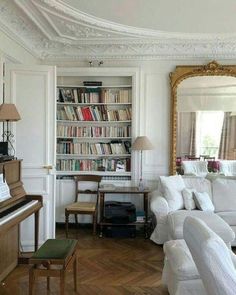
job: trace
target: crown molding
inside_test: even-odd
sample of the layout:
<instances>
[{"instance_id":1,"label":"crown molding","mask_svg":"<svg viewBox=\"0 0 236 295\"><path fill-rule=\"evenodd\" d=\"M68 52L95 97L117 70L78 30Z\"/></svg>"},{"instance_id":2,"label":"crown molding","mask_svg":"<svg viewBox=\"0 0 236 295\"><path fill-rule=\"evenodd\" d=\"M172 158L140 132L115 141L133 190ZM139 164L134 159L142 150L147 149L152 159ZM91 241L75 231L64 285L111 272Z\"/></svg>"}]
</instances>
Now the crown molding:
<instances>
[{"instance_id":1,"label":"crown molding","mask_svg":"<svg viewBox=\"0 0 236 295\"><path fill-rule=\"evenodd\" d=\"M193 59L197 58L220 59L232 59L236 58L236 34L222 34L218 35L200 34L186 34L163 32L126 26L103 20L89 15L73 8L67 5L60 0L16 0L10 1L6 0L2 0L0 4L0 28L9 36L26 49L34 56L42 60L49 61L62 61L85 60L98 58L105 59L123 59L142 60L165 59Z\"/></svg>"}]
</instances>

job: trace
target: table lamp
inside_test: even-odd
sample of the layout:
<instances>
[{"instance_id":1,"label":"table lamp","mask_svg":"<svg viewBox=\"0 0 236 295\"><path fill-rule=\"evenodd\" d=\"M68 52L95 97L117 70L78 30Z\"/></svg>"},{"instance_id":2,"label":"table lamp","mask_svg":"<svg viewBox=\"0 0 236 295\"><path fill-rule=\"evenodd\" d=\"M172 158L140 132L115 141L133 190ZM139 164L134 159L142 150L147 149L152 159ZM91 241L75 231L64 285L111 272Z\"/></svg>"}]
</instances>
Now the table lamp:
<instances>
[{"instance_id":1,"label":"table lamp","mask_svg":"<svg viewBox=\"0 0 236 295\"><path fill-rule=\"evenodd\" d=\"M147 137L148 136L138 136L135 140L132 146L132 150L134 150L141 151L140 156L140 171L139 188L140 190L144 190L144 186L142 176L142 152L145 150L150 150L154 149L154 147L150 141Z\"/></svg>"},{"instance_id":2,"label":"table lamp","mask_svg":"<svg viewBox=\"0 0 236 295\"><path fill-rule=\"evenodd\" d=\"M14 136L10 129L9 122L12 122L20 120L21 118L14 104L10 104L4 103L0 105L0 122L6 122L7 127L6 130L3 128L3 133L2 137L4 142L6 138L6 142L8 142L8 149L9 147L13 150L13 154L15 151L12 143L12 139Z\"/></svg>"}]
</instances>

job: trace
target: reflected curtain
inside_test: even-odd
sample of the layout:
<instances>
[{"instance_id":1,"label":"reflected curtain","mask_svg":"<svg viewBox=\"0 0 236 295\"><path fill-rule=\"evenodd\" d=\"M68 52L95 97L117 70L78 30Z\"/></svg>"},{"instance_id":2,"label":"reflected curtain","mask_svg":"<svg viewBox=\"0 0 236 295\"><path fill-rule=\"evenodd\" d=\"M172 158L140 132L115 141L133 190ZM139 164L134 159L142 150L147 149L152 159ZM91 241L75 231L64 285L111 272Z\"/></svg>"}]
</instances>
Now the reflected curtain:
<instances>
[{"instance_id":1,"label":"reflected curtain","mask_svg":"<svg viewBox=\"0 0 236 295\"><path fill-rule=\"evenodd\" d=\"M195 156L196 154L196 112L191 112L191 120L190 137L189 150L189 154Z\"/></svg>"},{"instance_id":2,"label":"reflected curtain","mask_svg":"<svg viewBox=\"0 0 236 295\"><path fill-rule=\"evenodd\" d=\"M231 115L231 112L225 112L224 117L221 134L220 144L219 149L218 158L221 159L229 160L233 160L235 159L236 145L236 117L235 115Z\"/></svg>"},{"instance_id":3,"label":"reflected curtain","mask_svg":"<svg viewBox=\"0 0 236 295\"><path fill-rule=\"evenodd\" d=\"M183 156L188 155L195 156L196 154L196 113L194 112L180 112L178 113L178 117L177 128L178 126L177 135L177 156Z\"/></svg>"}]
</instances>

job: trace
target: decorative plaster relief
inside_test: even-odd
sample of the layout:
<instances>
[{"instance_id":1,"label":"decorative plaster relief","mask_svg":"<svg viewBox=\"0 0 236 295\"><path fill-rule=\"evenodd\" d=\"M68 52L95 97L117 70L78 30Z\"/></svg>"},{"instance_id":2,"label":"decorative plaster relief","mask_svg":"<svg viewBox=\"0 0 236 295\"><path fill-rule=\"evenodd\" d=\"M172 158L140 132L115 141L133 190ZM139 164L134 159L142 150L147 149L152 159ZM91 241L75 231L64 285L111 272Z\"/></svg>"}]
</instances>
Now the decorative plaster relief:
<instances>
[{"instance_id":1,"label":"decorative plaster relief","mask_svg":"<svg viewBox=\"0 0 236 295\"><path fill-rule=\"evenodd\" d=\"M212 59L227 58L236 58L236 40L235 35L203 35L167 33L130 27L113 23L90 16L67 5L59 0L13 0L15 1L2 0L0 4L0 28L33 54L42 59L50 61L61 61L98 58L119 59L169 59L208 58Z\"/></svg>"}]
</instances>

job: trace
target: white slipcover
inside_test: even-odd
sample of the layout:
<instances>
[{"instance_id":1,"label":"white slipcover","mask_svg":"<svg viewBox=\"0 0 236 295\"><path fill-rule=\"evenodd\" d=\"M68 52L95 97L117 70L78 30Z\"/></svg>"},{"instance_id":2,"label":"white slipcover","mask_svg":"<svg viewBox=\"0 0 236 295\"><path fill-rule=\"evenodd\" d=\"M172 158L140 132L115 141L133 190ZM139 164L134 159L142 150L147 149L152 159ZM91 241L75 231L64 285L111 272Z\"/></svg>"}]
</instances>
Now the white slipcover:
<instances>
[{"instance_id":1,"label":"white slipcover","mask_svg":"<svg viewBox=\"0 0 236 295\"><path fill-rule=\"evenodd\" d=\"M206 295L206 292L201 280L198 272L194 262L187 246L184 240L173 240L165 243L164 246L165 257L163 273L162 274L162 283L167 286L170 295Z\"/></svg>"},{"instance_id":2,"label":"white slipcover","mask_svg":"<svg viewBox=\"0 0 236 295\"><path fill-rule=\"evenodd\" d=\"M225 175L226 176L236 176L236 161L234 160L220 160L219 163L219 172Z\"/></svg>"},{"instance_id":3,"label":"white slipcover","mask_svg":"<svg viewBox=\"0 0 236 295\"><path fill-rule=\"evenodd\" d=\"M236 179L228 178L222 177L224 178L219 178L215 179L212 183L213 203L214 203L215 209L216 212L231 211L236 211Z\"/></svg>"},{"instance_id":4,"label":"white slipcover","mask_svg":"<svg viewBox=\"0 0 236 295\"><path fill-rule=\"evenodd\" d=\"M229 224L232 230L236 233L236 188L236 176L226 176L228 177L217 175L218 176L213 175L215 176L208 179L203 177L195 176L184 176L182 177L184 181L186 188L191 188L195 189L199 192L207 192L211 198L214 206L215 206L217 215L223 218L223 220ZM151 236L151 240L158 244L163 244L171 237L168 233L168 222L167 224L168 216L172 210L169 206L168 201L164 198L164 194L160 179L158 179L159 184L157 190L153 192L150 201L150 207L152 212L154 213L157 224ZM195 216L195 210L190 211L190 215ZM231 242L232 246L236 246L236 239L232 243ZM179 212L185 212L188 210L182 210ZM182 232L180 228L176 231L180 230ZM178 235L181 237L183 235Z\"/></svg>"},{"instance_id":5,"label":"white slipcover","mask_svg":"<svg viewBox=\"0 0 236 295\"><path fill-rule=\"evenodd\" d=\"M234 256L220 237L213 232L202 220L192 217L186 217L184 224L184 238L188 246L201 278L208 295L235 295L236 291L236 271L231 256Z\"/></svg>"},{"instance_id":6,"label":"white slipcover","mask_svg":"<svg viewBox=\"0 0 236 295\"><path fill-rule=\"evenodd\" d=\"M187 174L199 176L203 176L204 177L209 173L207 168L208 162L206 161L201 161L189 160L187 161L182 161L182 167L185 175Z\"/></svg>"},{"instance_id":7,"label":"white slipcover","mask_svg":"<svg viewBox=\"0 0 236 295\"><path fill-rule=\"evenodd\" d=\"M230 246L235 237L235 235L233 231L230 227L224 220L214 213L212 212L197 210L191 210L193 211L185 210L177 210L179 211L171 212L168 215L167 227L168 229L168 239L171 240L179 239L183 239L183 225L185 220L188 216L192 216L197 217L204 221L211 229L221 237L228 246Z\"/></svg>"}]
</instances>

